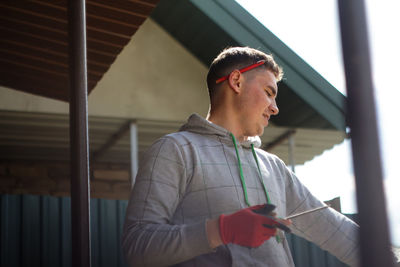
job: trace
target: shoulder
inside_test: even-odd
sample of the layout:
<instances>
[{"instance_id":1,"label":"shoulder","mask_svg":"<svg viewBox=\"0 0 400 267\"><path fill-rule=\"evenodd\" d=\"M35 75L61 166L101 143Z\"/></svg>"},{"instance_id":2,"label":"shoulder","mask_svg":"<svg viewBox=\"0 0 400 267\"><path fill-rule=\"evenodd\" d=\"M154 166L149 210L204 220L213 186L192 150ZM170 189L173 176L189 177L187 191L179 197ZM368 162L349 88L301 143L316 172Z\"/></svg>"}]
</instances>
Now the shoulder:
<instances>
[{"instance_id":1,"label":"shoulder","mask_svg":"<svg viewBox=\"0 0 400 267\"><path fill-rule=\"evenodd\" d=\"M290 172L291 172L283 160L281 159L276 155L266 151L262 149L257 148L256 151L257 155L259 158L266 166L270 171L273 171L280 174L280 176L290 176Z\"/></svg>"},{"instance_id":2,"label":"shoulder","mask_svg":"<svg viewBox=\"0 0 400 267\"><path fill-rule=\"evenodd\" d=\"M163 139L167 140L174 143L178 146L180 147L189 146L195 146L197 147L213 145L213 144L220 143L219 139L218 141L218 136L214 135L203 134L187 131L181 131L173 133L164 136Z\"/></svg>"},{"instance_id":3,"label":"shoulder","mask_svg":"<svg viewBox=\"0 0 400 267\"><path fill-rule=\"evenodd\" d=\"M161 155L173 157L177 157L179 154L183 154L187 147L197 147L206 146L208 142L212 142L212 138L210 136L204 135L199 134L186 131L180 131L165 135L161 137L152 143L146 150L145 154L148 158L156 155Z\"/></svg>"},{"instance_id":4,"label":"shoulder","mask_svg":"<svg viewBox=\"0 0 400 267\"><path fill-rule=\"evenodd\" d=\"M286 169L286 164L284 163L282 159L281 159L276 155L259 148L255 148L255 150L257 154L263 161L267 161L271 163L278 165L276 166L285 167Z\"/></svg>"}]
</instances>

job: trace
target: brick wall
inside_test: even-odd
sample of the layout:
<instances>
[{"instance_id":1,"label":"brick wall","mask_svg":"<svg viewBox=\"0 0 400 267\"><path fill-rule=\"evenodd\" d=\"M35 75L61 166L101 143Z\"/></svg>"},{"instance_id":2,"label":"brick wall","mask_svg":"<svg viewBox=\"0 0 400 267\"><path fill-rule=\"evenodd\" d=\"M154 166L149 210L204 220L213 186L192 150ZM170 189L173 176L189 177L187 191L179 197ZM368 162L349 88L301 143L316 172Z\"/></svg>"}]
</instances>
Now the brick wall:
<instances>
[{"instance_id":1,"label":"brick wall","mask_svg":"<svg viewBox=\"0 0 400 267\"><path fill-rule=\"evenodd\" d=\"M68 163L62 162L21 161L2 161L0 164L0 194L30 194L60 196L70 196L70 167ZM130 166L123 164L104 164L96 163L91 166L90 180L91 198L116 199L128 199L130 188Z\"/></svg>"}]
</instances>

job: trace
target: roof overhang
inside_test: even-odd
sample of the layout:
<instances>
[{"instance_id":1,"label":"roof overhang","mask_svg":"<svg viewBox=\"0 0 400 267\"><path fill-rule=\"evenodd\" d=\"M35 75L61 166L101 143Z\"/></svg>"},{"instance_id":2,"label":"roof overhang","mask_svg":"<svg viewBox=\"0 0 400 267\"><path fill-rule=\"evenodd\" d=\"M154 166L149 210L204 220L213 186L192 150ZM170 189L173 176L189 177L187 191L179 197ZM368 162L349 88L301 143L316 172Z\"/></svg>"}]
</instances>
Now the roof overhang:
<instances>
[{"instance_id":1,"label":"roof overhang","mask_svg":"<svg viewBox=\"0 0 400 267\"><path fill-rule=\"evenodd\" d=\"M0 111L0 160L33 160L56 161L69 161L69 116L65 114L57 114L26 112ZM133 119L93 116L89 116L90 158L92 162L129 164L131 151L130 142L130 124L135 122L137 129L138 148L139 156L157 139L166 134L178 131L184 121L166 121L142 119ZM296 164L303 164L344 139L344 133L336 130L297 128L294 132L295 141L294 156ZM278 156L287 163L289 163L289 150L287 134L294 131L289 127L268 126L261 138L265 149Z\"/></svg>"},{"instance_id":2,"label":"roof overhang","mask_svg":"<svg viewBox=\"0 0 400 267\"><path fill-rule=\"evenodd\" d=\"M271 120L278 126L345 130L345 97L266 28L233 0L211 0L207 1L197 0L169 0L160 2L151 15L153 19L196 56L207 66L218 53L228 46L250 46L272 54L278 63L283 67L285 74L284 80L279 84L279 96L277 100L280 108L280 114Z\"/></svg>"},{"instance_id":3,"label":"roof overhang","mask_svg":"<svg viewBox=\"0 0 400 267\"><path fill-rule=\"evenodd\" d=\"M1 1L0 6L0 33L1 37L0 46L0 85L26 92L69 102L68 38L67 0L37 0L35 1ZM120 1L86 0L86 24L88 87L88 92L91 92L139 27L149 15L160 0L132 1Z\"/></svg>"},{"instance_id":4,"label":"roof overhang","mask_svg":"<svg viewBox=\"0 0 400 267\"><path fill-rule=\"evenodd\" d=\"M152 18L204 64L208 66L212 59L226 46L250 46L272 53L285 72L285 79L280 83L278 102L281 114L274 118L262 137L263 144L276 145L269 150L288 162L288 142L285 137L295 129L296 142L295 155L297 164L302 164L336 144L341 142L345 137L344 97L314 70L233 0L163 0L156 6L157 0L141 1L125 1L109 2L101 0L87 0L88 71L89 91L92 90L142 22L155 6ZM57 1L39 0L26 3L10 2L0 4L1 21L0 32L4 38L0 43L0 84L15 89L39 95L68 101L67 34L66 1ZM64 160L68 159L69 144L68 133L69 124L67 115L50 114L27 112L0 111L1 159L27 159ZM138 124L140 153L153 141L164 134L178 130L183 121L161 121L91 116L89 122L91 153L95 154L118 133L124 130L115 143L97 160L104 161L129 161L129 136L126 131L126 124L134 121Z\"/></svg>"}]
</instances>

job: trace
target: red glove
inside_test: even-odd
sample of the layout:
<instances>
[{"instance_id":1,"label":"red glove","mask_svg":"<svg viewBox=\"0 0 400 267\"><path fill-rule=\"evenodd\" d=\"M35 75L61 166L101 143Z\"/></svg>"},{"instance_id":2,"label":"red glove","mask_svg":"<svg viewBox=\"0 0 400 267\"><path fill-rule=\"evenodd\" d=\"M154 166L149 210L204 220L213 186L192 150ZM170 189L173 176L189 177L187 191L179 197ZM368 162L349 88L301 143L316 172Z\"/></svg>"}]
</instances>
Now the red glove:
<instances>
[{"instance_id":1,"label":"red glove","mask_svg":"<svg viewBox=\"0 0 400 267\"><path fill-rule=\"evenodd\" d=\"M219 220L219 226L221 239L224 244L233 243L243 246L252 247L258 247L272 236L276 235L276 228L277 222L267 217L254 212L253 210L257 210L265 208L265 205L258 205L243 209L229 215L220 215Z\"/></svg>"}]
</instances>

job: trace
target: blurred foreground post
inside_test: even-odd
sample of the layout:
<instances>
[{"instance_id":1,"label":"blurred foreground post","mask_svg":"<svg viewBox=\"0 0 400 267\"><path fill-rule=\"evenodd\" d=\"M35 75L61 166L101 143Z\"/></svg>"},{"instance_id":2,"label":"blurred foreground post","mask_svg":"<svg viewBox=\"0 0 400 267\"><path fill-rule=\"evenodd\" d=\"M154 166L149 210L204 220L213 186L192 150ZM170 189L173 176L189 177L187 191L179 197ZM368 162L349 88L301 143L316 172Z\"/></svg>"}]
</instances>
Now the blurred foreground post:
<instances>
[{"instance_id":1,"label":"blurred foreground post","mask_svg":"<svg viewBox=\"0 0 400 267\"><path fill-rule=\"evenodd\" d=\"M91 267L90 248L90 196L89 183L88 128L87 86L86 39L86 23L85 0L68 0L68 24L69 46L70 95L70 147L71 169L71 223L72 245L72 266Z\"/></svg>"},{"instance_id":2,"label":"blurred foreground post","mask_svg":"<svg viewBox=\"0 0 400 267\"><path fill-rule=\"evenodd\" d=\"M339 9L343 56L345 69L348 101L347 110L347 117L351 135L354 169L356 180L357 201L359 217L361 250L361 266L381 266L390 267L394 265L390 247L388 226L383 183L375 104L371 72L370 59L364 0L339 0Z\"/></svg>"}]
</instances>

